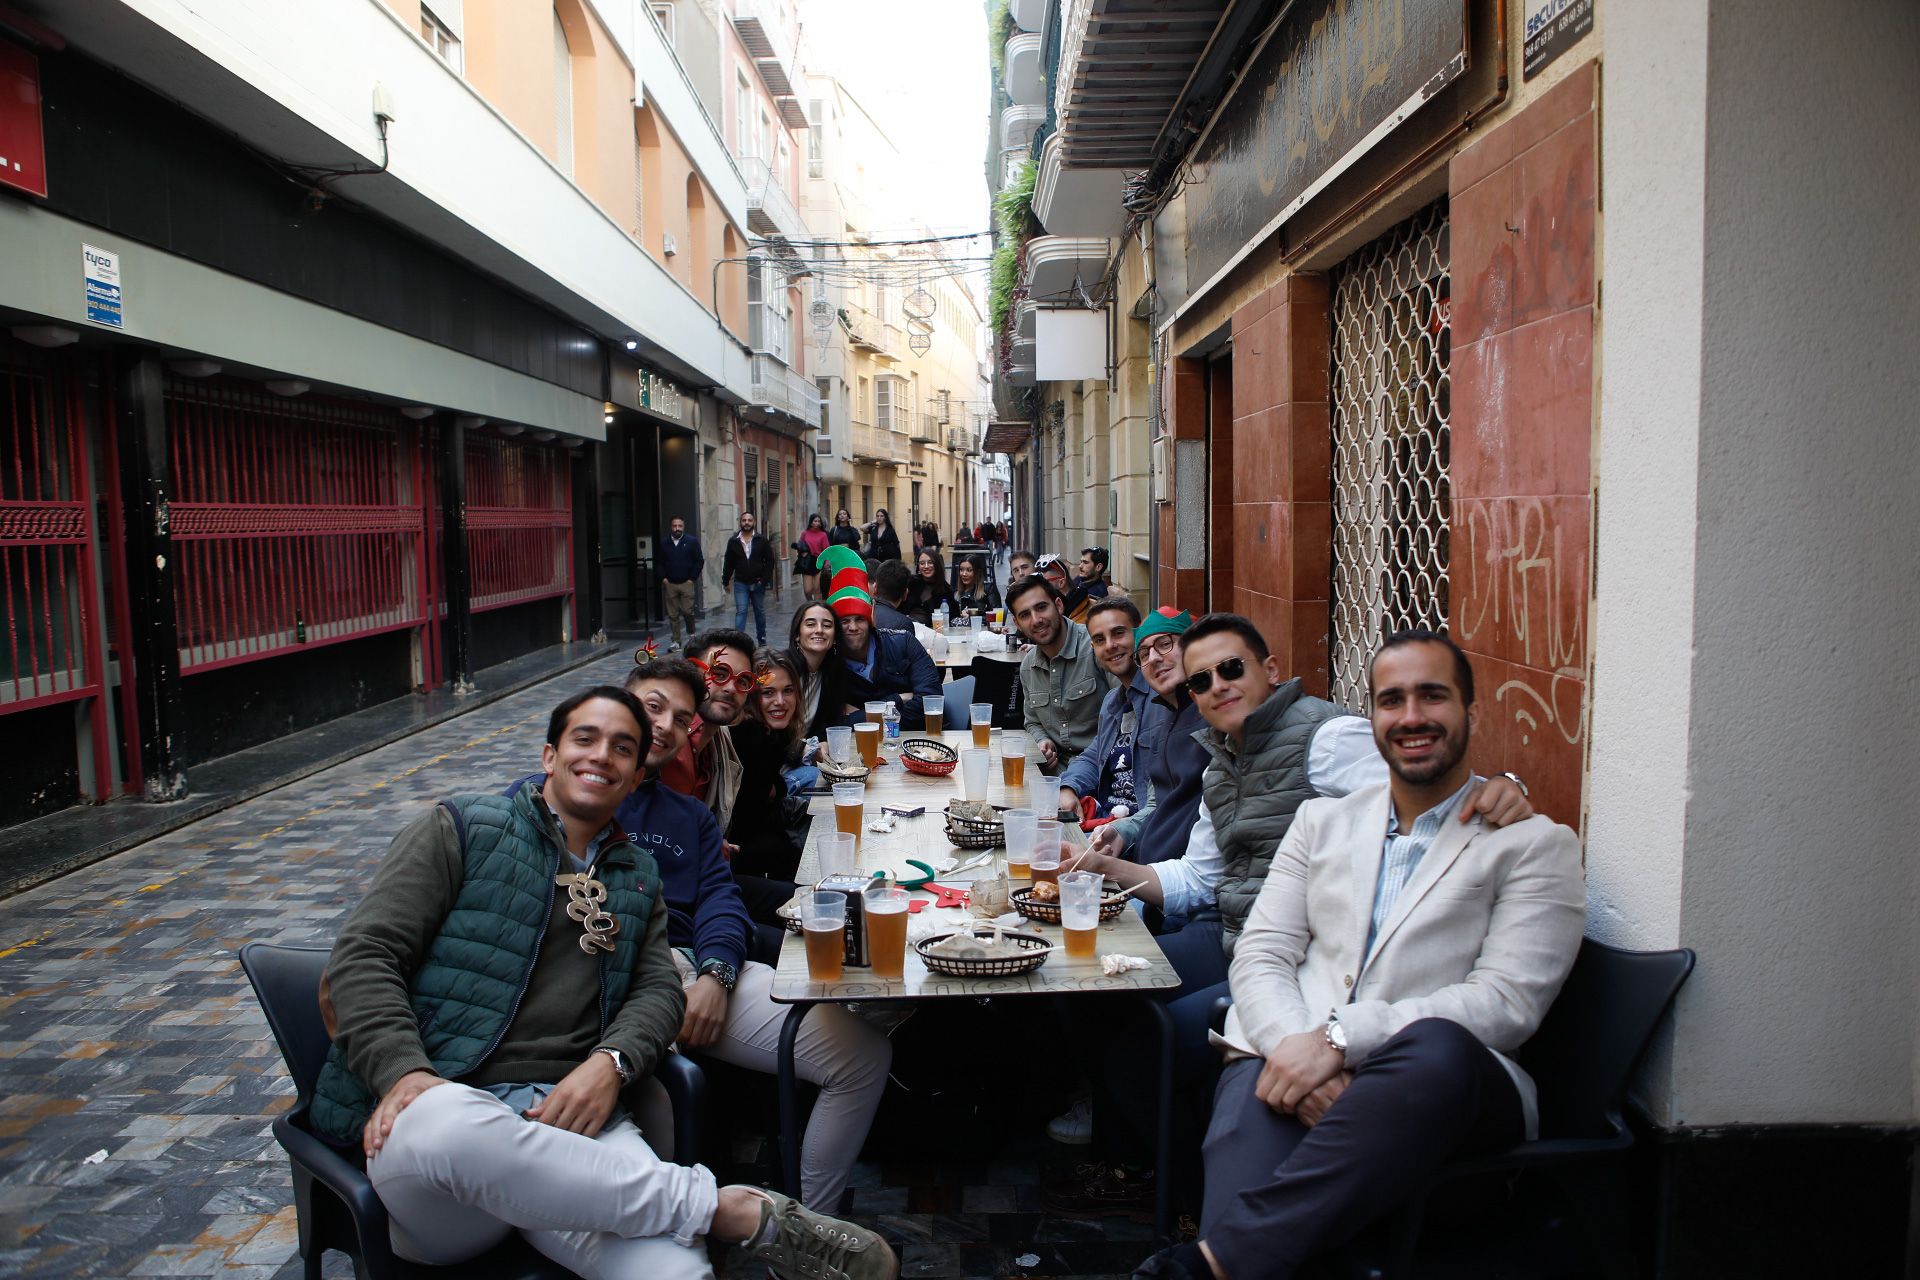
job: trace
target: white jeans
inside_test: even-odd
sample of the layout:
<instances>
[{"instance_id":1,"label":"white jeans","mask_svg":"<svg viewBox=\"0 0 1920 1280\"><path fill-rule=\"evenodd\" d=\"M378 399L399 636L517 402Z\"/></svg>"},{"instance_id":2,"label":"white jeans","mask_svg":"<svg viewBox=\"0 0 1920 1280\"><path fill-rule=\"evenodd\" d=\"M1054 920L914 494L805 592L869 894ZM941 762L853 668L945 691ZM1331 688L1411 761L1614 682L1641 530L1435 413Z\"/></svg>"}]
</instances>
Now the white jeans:
<instances>
[{"instance_id":1,"label":"white jeans","mask_svg":"<svg viewBox=\"0 0 1920 1280\"><path fill-rule=\"evenodd\" d=\"M425 1090L399 1115L381 1152L367 1165L370 1178L391 1218L391 1246L403 1259L449 1266L483 1253L517 1228L540 1253L581 1276L606 1280L712 1280L703 1240L717 1207L717 1185L709 1169L672 1164L657 1156L632 1121L622 1119L592 1139L524 1119L491 1093L451 1082Z\"/></svg>"},{"instance_id":2,"label":"white jeans","mask_svg":"<svg viewBox=\"0 0 1920 1280\"><path fill-rule=\"evenodd\" d=\"M834 1213L884 1092L891 1061L891 1043L884 1034L838 1005L815 1006L802 1023L795 1041L796 1076L821 1088L805 1133L801 1152L802 1203L816 1211ZM742 967L719 1040L696 1052L733 1065L770 1074L777 1072L779 1039L791 1006L772 1002L773 968L753 961Z\"/></svg>"}]
</instances>

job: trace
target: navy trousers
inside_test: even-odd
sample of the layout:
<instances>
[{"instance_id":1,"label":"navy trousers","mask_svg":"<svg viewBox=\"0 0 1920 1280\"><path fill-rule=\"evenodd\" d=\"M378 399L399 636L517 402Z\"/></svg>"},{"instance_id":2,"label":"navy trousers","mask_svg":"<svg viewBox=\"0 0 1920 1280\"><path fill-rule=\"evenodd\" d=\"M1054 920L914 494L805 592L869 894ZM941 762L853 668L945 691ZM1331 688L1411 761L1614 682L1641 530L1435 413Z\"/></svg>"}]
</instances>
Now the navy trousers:
<instances>
[{"instance_id":1,"label":"navy trousers","mask_svg":"<svg viewBox=\"0 0 1920 1280\"><path fill-rule=\"evenodd\" d=\"M1313 1254L1350 1238L1397 1208L1436 1170L1453 1157L1516 1143L1525 1135L1520 1095L1500 1061L1460 1024L1436 1018L1412 1022L1359 1064L1347 1089L1313 1128L1271 1109L1253 1092L1264 1062L1248 1058L1231 1064L1221 1078L1204 1147L1205 1193L1199 1233L1231 1280L1277 1280L1294 1275Z\"/></svg>"}]
</instances>

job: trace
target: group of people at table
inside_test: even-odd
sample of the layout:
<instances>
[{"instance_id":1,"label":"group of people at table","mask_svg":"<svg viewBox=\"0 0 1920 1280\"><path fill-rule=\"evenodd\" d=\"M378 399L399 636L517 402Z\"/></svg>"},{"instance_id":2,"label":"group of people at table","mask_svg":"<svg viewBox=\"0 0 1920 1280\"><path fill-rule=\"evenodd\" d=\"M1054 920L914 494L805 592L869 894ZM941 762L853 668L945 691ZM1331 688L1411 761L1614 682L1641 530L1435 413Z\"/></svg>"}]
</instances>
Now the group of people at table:
<instances>
[{"instance_id":1,"label":"group of people at table","mask_svg":"<svg viewBox=\"0 0 1920 1280\"><path fill-rule=\"evenodd\" d=\"M1077 582L1058 560L1016 554L1002 605L1017 635L1028 756L1058 782L1059 817L1088 833L1076 864L1130 890L1180 984L1168 991L1182 1152L1171 1169L1150 1166L1138 1101L1152 1091L1139 1028L1118 1017L1084 1025L1085 1095L1048 1128L1063 1143L1099 1142L1104 1159L1044 1188L1047 1210L1075 1216L1142 1213L1159 1178L1199 1173L1198 1233L1143 1260L1137 1275L1234 1279L1288 1275L1394 1208L1430 1170L1454 1156L1519 1140L1537 1127L1533 1084L1511 1056L1539 1024L1571 966L1585 926L1585 886L1574 832L1533 811L1518 776L1474 774L1467 754L1478 711L1471 662L1446 636L1416 629L1385 636L1371 659L1366 716L1306 693L1244 616L1140 609L1086 556ZM706 1241L743 1245L779 1276L893 1277L899 1260L876 1230L834 1215L889 1080L892 1019L828 1003L800 1022L793 1062L820 1093L802 1132L798 1197L736 1184L655 1152L664 1097L649 1075L669 1048L772 1074L785 1010L772 996L781 907L793 899L824 732L884 701L914 730L941 679L904 612L914 571L831 547L821 558L822 593L797 610L784 649L758 647L737 629L693 634L679 656L644 649L623 685L585 689L553 710L538 772L442 801L403 828L334 946L323 997L335 1039L308 1118L316 1132L364 1155L402 1257L445 1265L471 1258L513 1231L582 1276L711 1275ZM946 694L946 727L965 728L965 698ZM1233 999L1224 1032L1208 1029L1217 997Z\"/></svg>"}]
</instances>

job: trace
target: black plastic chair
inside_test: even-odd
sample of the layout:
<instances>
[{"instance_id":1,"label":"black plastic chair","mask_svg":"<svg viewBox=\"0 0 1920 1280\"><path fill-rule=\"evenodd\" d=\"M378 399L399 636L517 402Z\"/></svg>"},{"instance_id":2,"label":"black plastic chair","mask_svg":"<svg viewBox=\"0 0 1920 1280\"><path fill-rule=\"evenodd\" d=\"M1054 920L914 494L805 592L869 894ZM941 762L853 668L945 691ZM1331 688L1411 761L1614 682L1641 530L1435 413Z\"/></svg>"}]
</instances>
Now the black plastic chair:
<instances>
[{"instance_id":1,"label":"black plastic chair","mask_svg":"<svg viewBox=\"0 0 1920 1280\"><path fill-rule=\"evenodd\" d=\"M320 1280L324 1251L335 1248L349 1255L359 1280L399 1280L416 1277L474 1277L489 1280L564 1280L574 1274L543 1257L516 1234L488 1253L449 1268L424 1267L398 1259L390 1250L388 1214L359 1163L305 1127L312 1091L331 1044L320 1013L317 992L330 950L252 942L243 946L238 955L283 1056L296 1089L296 1106L274 1119L272 1132L290 1157L298 1226L298 1239L306 1280ZM705 1080L696 1066L677 1054L668 1053L656 1072L674 1107L674 1158L683 1165L697 1162Z\"/></svg>"},{"instance_id":2,"label":"black plastic chair","mask_svg":"<svg viewBox=\"0 0 1920 1280\"><path fill-rule=\"evenodd\" d=\"M1537 1085L1540 1114L1539 1139L1443 1166L1386 1224L1384 1258L1371 1257L1367 1238L1338 1250L1334 1268L1342 1274L1389 1280L1416 1275L1415 1262L1432 1199L1443 1188L1463 1180L1538 1175L1581 1187L1570 1203L1584 1218L1615 1218L1583 1233L1581 1258L1587 1263L1606 1253L1609 1274L1633 1275L1621 1214L1620 1163L1635 1140L1622 1115L1631 1075L1655 1030L1695 965L1692 949L1646 952L1629 951L1585 938L1565 984L1537 1030L1516 1056ZM1222 1028L1230 1000L1221 999L1212 1011L1215 1030Z\"/></svg>"},{"instance_id":3,"label":"black plastic chair","mask_svg":"<svg viewBox=\"0 0 1920 1280\"><path fill-rule=\"evenodd\" d=\"M1010 730L1024 728L1024 694L1018 678L1019 664L998 658L975 656L970 669L975 681L971 702L992 704L993 710L991 722L994 727Z\"/></svg>"}]
</instances>

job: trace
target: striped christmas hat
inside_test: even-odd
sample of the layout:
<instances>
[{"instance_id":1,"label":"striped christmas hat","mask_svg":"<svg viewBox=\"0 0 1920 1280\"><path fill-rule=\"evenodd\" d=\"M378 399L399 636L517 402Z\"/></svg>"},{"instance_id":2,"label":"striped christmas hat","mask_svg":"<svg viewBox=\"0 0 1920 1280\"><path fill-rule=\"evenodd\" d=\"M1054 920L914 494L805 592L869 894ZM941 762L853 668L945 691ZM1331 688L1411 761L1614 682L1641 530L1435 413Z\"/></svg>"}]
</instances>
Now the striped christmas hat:
<instances>
[{"instance_id":1,"label":"striped christmas hat","mask_svg":"<svg viewBox=\"0 0 1920 1280\"><path fill-rule=\"evenodd\" d=\"M863 586L849 585L831 593L825 601L838 617L860 616L871 620L873 613L872 596Z\"/></svg>"}]
</instances>

